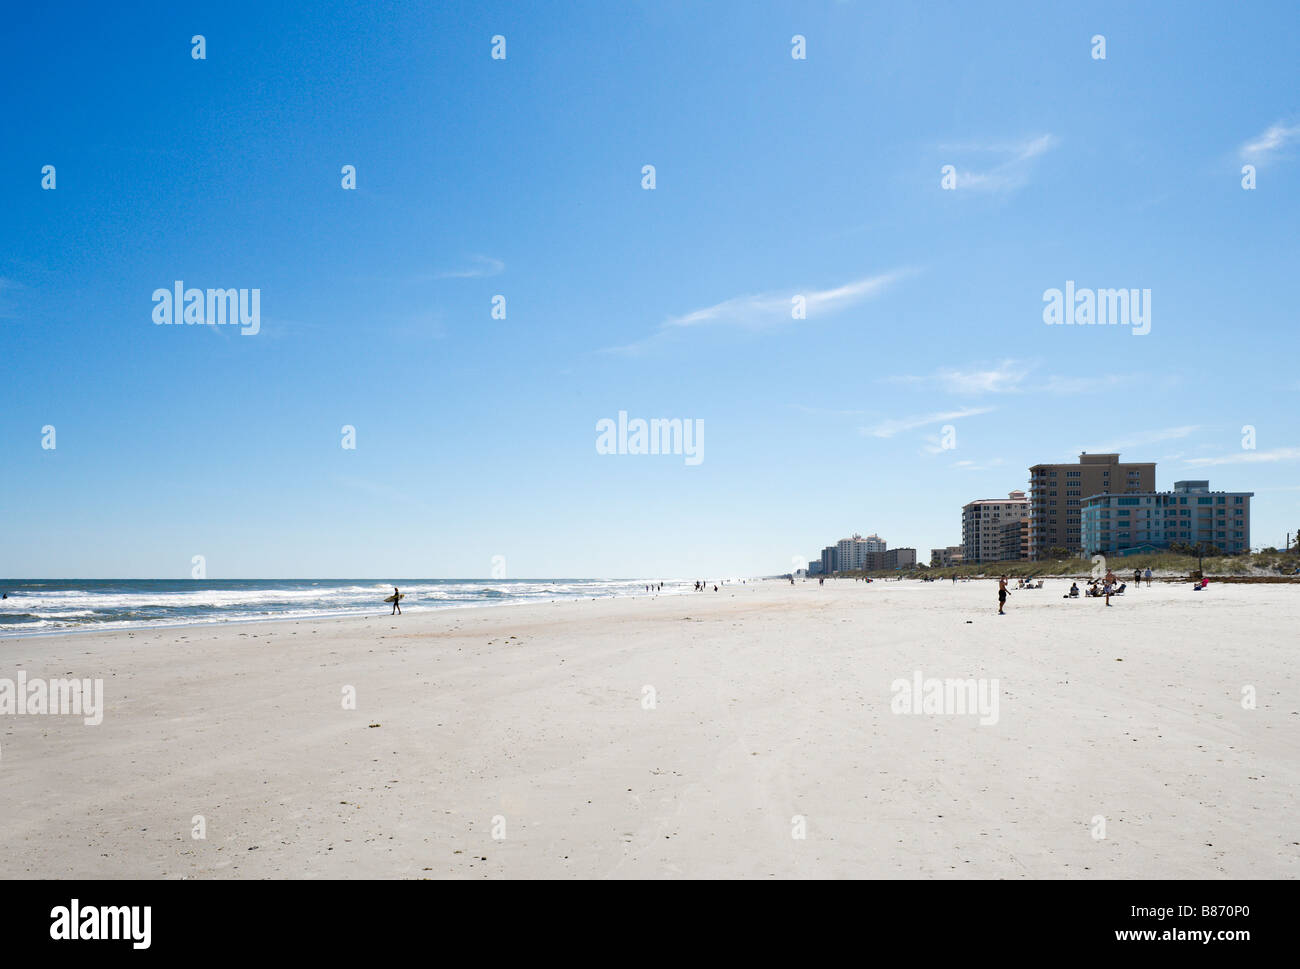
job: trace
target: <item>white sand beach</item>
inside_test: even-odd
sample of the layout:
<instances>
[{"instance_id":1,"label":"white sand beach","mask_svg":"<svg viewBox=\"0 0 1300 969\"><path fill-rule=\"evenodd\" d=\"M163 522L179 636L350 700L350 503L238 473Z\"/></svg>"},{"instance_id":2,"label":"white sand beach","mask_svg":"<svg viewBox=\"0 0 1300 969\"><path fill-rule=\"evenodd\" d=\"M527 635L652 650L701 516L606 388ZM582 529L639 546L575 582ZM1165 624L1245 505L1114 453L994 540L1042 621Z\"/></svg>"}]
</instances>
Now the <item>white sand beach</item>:
<instances>
[{"instance_id":1,"label":"white sand beach","mask_svg":"<svg viewBox=\"0 0 1300 969\"><path fill-rule=\"evenodd\" d=\"M1114 601L1061 599L1070 580L1049 579L1044 590L1013 592L1006 617L997 616L995 582L752 583L699 594L440 611L435 613L88 634L0 641L0 677L103 677L106 710L98 727L71 716L0 716L0 837L7 878L533 878L895 877L908 878L1268 878L1300 875L1300 695L1295 654L1300 586L1155 584ZM892 682L927 677L998 679L998 722L981 725L978 715L891 713ZM343 709L343 688L355 687L357 709ZM1243 687L1257 691L1256 709L1243 709ZM191 837L199 814L207 837Z\"/></svg>"}]
</instances>

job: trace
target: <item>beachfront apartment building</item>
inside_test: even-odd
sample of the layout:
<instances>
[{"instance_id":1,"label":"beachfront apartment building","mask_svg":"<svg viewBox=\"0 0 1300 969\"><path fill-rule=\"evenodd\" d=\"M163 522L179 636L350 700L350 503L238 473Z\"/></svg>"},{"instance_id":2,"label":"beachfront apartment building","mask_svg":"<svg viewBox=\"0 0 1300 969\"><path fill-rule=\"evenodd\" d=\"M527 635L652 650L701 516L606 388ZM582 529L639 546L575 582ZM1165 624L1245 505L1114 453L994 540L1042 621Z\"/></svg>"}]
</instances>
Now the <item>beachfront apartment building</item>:
<instances>
[{"instance_id":1,"label":"beachfront apartment building","mask_svg":"<svg viewBox=\"0 0 1300 969\"><path fill-rule=\"evenodd\" d=\"M877 535L872 535L865 538L855 533L851 538L840 540L835 546L827 546L822 550L819 563L821 574L830 575L839 572L911 569L916 565L916 550L912 548L887 549L886 542Z\"/></svg>"},{"instance_id":2,"label":"beachfront apartment building","mask_svg":"<svg viewBox=\"0 0 1300 969\"><path fill-rule=\"evenodd\" d=\"M962 510L962 560L967 564L1021 559L1022 530L1027 537L1030 504L1023 491L1016 490L1009 493L1007 499L982 499L967 503Z\"/></svg>"},{"instance_id":3,"label":"beachfront apartment building","mask_svg":"<svg viewBox=\"0 0 1300 969\"><path fill-rule=\"evenodd\" d=\"M1172 492L1147 491L1121 494L1104 493L1087 496L1082 504L1080 549L1086 558L1096 554L1115 556L1168 548L1174 544L1213 546L1228 554L1250 551L1250 502L1253 492L1211 492L1207 480L1176 481Z\"/></svg>"},{"instance_id":4,"label":"beachfront apartment building","mask_svg":"<svg viewBox=\"0 0 1300 969\"><path fill-rule=\"evenodd\" d=\"M877 535L872 535L865 538L855 533L852 537L840 540L836 547L836 571L856 571L868 568L868 556L886 553L886 542Z\"/></svg>"},{"instance_id":5,"label":"beachfront apartment building","mask_svg":"<svg viewBox=\"0 0 1300 969\"><path fill-rule=\"evenodd\" d=\"M821 572L825 575L830 575L838 570L838 551L837 546L828 546L823 548L821 555Z\"/></svg>"},{"instance_id":6,"label":"beachfront apartment building","mask_svg":"<svg viewBox=\"0 0 1300 969\"><path fill-rule=\"evenodd\" d=\"M916 565L916 550L912 548L896 548L880 552L868 553L866 570L871 571L906 569L913 569Z\"/></svg>"},{"instance_id":7,"label":"beachfront apartment building","mask_svg":"<svg viewBox=\"0 0 1300 969\"><path fill-rule=\"evenodd\" d=\"M1029 518L1027 514L1018 520L1007 521L1002 528L999 561L1015 561L1029 558Z\"/></svg>"},{"instance_id":8,"label":"beachfront apartment building","mask_svg":"<svg viewBox=\"0 0 1300 969\"><path fill-rule=\"evenodd\" d=\"M1070 555L1082 547L1081 514L1083 500L1090 496L1107 494L1116 495L1153 494L1155 490L1155 462L1120 463L1118 453L1090 454L1083 452L1077 464L1041 464L1030 467L1028 558L1043 559L1052 549L1064 549Z\"/></svg>"},{"instance_id":9,"label":"beachfront apartment building","mask_svg":"<svg viewBox=\"0 0 1300 969\"><path fill-rule=\"evenodd\" d=\"M944 568L962 564L964 557L964 550L962 545L931 549L930 564L932 568Z\"/></svg>"}]
</instances>

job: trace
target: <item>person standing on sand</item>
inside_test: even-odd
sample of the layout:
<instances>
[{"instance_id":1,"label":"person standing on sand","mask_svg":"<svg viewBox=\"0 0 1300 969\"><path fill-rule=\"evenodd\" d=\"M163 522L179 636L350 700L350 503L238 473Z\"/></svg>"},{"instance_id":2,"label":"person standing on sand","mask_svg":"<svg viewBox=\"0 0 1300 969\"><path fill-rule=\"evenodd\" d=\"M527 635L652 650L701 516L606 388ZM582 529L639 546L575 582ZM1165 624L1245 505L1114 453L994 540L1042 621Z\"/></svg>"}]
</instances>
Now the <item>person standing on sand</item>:
<instances>
[{"instance_id":1,"label":"person standing on sand","mask_svg":"<svg viewBox=\"0 0 1300 969\"><path fill-rule=\"evenodd\" d=\"M1152 571L1150 567L1147 567L1145 570L1144 575L1148 588L1150 588L1152 576Z\"/></svg>"},{"instance_id":2,"label":"person standing on sand","mask_svg":"<svg viewBox=\"0 0 1300 969\"><path fill-rule=\"evenodd\" d=\"M389 615L401 614L400 605L400 601L401 595L397 587L394 588L393 610Z\"/></svg>"},{"instance_id":3,"label":"person standing on sand","mask_svg":"<svg viewBox=\"0 0 1300 969\"><path fill-rule=\"evenodd\" d=\"M1007 585L1007 578L1004 574L999 580L998 598L999 602L999 606L998 615L1005 615L1004 610L1005 603L1008 596Z\"/></svg>"},{"instance_id":4,"label":"person standing on sand","mask_svg":"<svg viewBox=\"0 0 1300 969\"><path fill-rule=\"evenodd\" d=\"M1108 570L1105 577L1103 592L1106 602L1106 606L1111 606L1109 600L1114 591L1117 580L1113 572Z\"/></svg>"},{"instance_id":5,"label":"person standing on sand","mask_svg":"<svg viewBox=\"0 0 1300 969\"><path fill-rule=\"evenodd\" d=\"M1134 574L1134 583L1135 587L1140 586L1140 582L1142 577L1141 570L1136 568L1135 567Z\"/></svg>"}]
</instances>

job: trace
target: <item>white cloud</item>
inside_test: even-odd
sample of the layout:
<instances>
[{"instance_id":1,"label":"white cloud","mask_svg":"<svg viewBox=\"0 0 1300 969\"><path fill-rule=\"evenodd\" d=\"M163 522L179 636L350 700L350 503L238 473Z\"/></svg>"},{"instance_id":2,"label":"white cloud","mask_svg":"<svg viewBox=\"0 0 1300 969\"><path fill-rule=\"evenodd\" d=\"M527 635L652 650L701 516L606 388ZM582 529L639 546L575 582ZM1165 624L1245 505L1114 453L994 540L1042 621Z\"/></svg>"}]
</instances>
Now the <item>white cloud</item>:
<instances>
[{"instance_id":1,"label":"white cloud","mask_svg":"<svg viewBox=\"0 0 1300 969\"><path fill-rule=\"evenodd\" d=\"M653 335L635 343L603 350L609 353L635 353L669 333L700 326L724 326L754 329L804 321L794 319L792 313L795 296L803 296L807 321L834 314L878 296L897 280L912 274L914 270L904 268L873 276L864 277L833 288L821 290L794 290L784 293L766 293L736 297L666 319Z\"/></svg>"},{"instance_id":2,"label":"white cloud","mask_svg":"<svg viewBox=\"0 0 1300 969\"><path fill-rule=\"evenodd\" d=\"M989 470L1003 465L1003 460L998 457L987 462L981 463L971 460L960 460L953 463L952 467L960 470L973 471L980 471Z\"/></svg>"},{"instance_id":3,"label":"white cloud","mask_svg":"<svg viewBox=\"0 0 1300 969\"><path fill-rule=\"evenodd\" d=\"M1110 442L1104 446L1092 446L1075 449L1075 452L1104 453L1122 452L1149 445L1166 441L1183 439L1200 429L1200 425L1186 425L1130 435L1124 439Z\"/></svg>"},{"instance_id":4,"label":"white cloud","mask_svg":"<svg viewBox=\"0 0 1300 969\"><path fill-rule=\"evenodd\" d=\"M883 378L889 382L918 384L931 386L949 393L973 395L991 393L1006 393L1020 390L1031 369L1028 365L1012 360L1006 360L988 369L961 370L953 368L942 368L930 375L902 375Z\"/></svg>"},{"instance_id":5,"label":"white cloud","mask_svg":"<svg viewBox=\"0 0 1300 969\"><path fill-rule=\"evenodd\" d=\"M1255 164L1260 164L1271 160L1274 155L1300 136L1300 124L1292 125L1277 122L1260 134L1240 147L1239 152L1242 159Z\"/></svg>"},{"instance_id":6,"label":"white cloud","mask_svg":"<svg viewBox=\"0 0 1300 969\"><path fill-rule=\"evenodd\" d=\"M994 407L968 407L957 410L933 413L925 415L915 415L903 418L885 420L871 427L865 427L860 429L863 434L878 437L887 438L892 437L899 433L917 428L983 414L997 409Z\"/></svg>"},{"instance_id":7,"label":"white cloud","mask_svg":"<svg viewBox=\"0 0 1300 969\"><path fill-rule=\"evenodd\" d=\"M1033 161L1059 144L1059 139L1048 132L1013 143L982 143L939 146L941 150L952 155L979 153L990 153L1003 156L1003 160L991 168L981 171L959 163L960 157L949 162L956 168L956 190L1006 192L1020 187L1027 182Z\"/></svg>"},{"instance_id":8,"label":"white cloud","mask_svg":"<svg viewBox=\"0 0 1300 969\"><path fill-rule=\"evenodd\" d=\"M1211 466L1250 463L1273 463L1287 461L1300 460L1300 448L1286 447L1264 451L1252 450L1244 450L1214 457L1190 458L1183 462L1189 466Z\"/></svg>"},{"instance_id":9,"label":"white cloud","mask_svg":"<svg viewBox=\"0 0 1300 969\"><path fill-rule=\"evenodd\" d=\"M477 278L497 275L504 271L505 265L501 260L481 255L473 255L471 266L461 269L444 271L437 273L435 278L441 279L460 278Z\"/></svg>"},{"instance_id":10,"label":"white cloud","mask_svg":"<svg viewBox=\"0 0 1300 969\"><path fill-rule=\"evenodd\" d=\"M792 321L791 311L794 297L803 295L808 316L826 315L854 305L881 293L890 284L906 273L903 269L875 276L862 278L832 289L737 297L666 320L663 327L686 327L704 324L720 324L752 327Z\"/></svg>"},{"instance_id":11,"label":"white cloud","mask_svg":"<svg viewBox=\"0 0 1300 969\"><path fill-rule=\"evenodd\" d=\"M975 365L966 369L942 368L929 375L901 375L882 378L887 382L920 385L956 395L975 396L990 394L1047 393L1071 395L1107 390L1135 378L1116 375L1104 375L1080 377L1057 375L1032 377L1036 364L1012 359L1007 359L993 365Z\"/></svg>"}]
</instances>

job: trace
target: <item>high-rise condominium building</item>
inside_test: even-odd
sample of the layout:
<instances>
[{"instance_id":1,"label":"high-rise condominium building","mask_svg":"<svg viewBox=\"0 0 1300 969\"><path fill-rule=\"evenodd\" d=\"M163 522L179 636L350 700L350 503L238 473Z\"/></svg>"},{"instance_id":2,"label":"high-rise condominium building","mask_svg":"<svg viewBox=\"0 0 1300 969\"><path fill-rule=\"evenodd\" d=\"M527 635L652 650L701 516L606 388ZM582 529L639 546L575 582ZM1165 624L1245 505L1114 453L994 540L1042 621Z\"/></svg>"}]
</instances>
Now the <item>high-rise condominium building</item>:
<instances>
[{"instance_id":1,"label":"high-rise condominium building","mask_svg":"<svg viewBox=\"0 0 1300 969\"><path fill-rule=\"evenodd\" d=\"M1029 518L1029 503L1024 491L1011 491L1007 499L987 499L970 502L962 508L962 554L964 563L994 562L1020 558L1021 522Z\"/></svg>"},{"instance_id":2,"label":"high-rise condominium building","mask_svg":"<svg viewBox=\"0 0 1300 969\"><path fill-rule=\"evenodd\" d=\"M1041 464L1030 467L1030 499L1029 556L1035 559L1044 558L1051 549L1063 549L1072 556L1081 548L1081 510L1083 499L1100 494L1129 495L1155 492L1155 462L1120 463L1118 454L1090 454L1082 453L1078 464Z\"/></svg>"},{"instance_id":3,"label":"high-rise condominium building","mask_svg":"<svg viewBox=\"0 0 1300 969\"><path fill-rule=\"evenodd\" d=\"M841 539L837 544L836 569L840 571L856 571L868 568L868 555L881 554L886 551L886 542L875 534L865 538L855 533L851 538Z\"/></svg>"}]
</instances>

